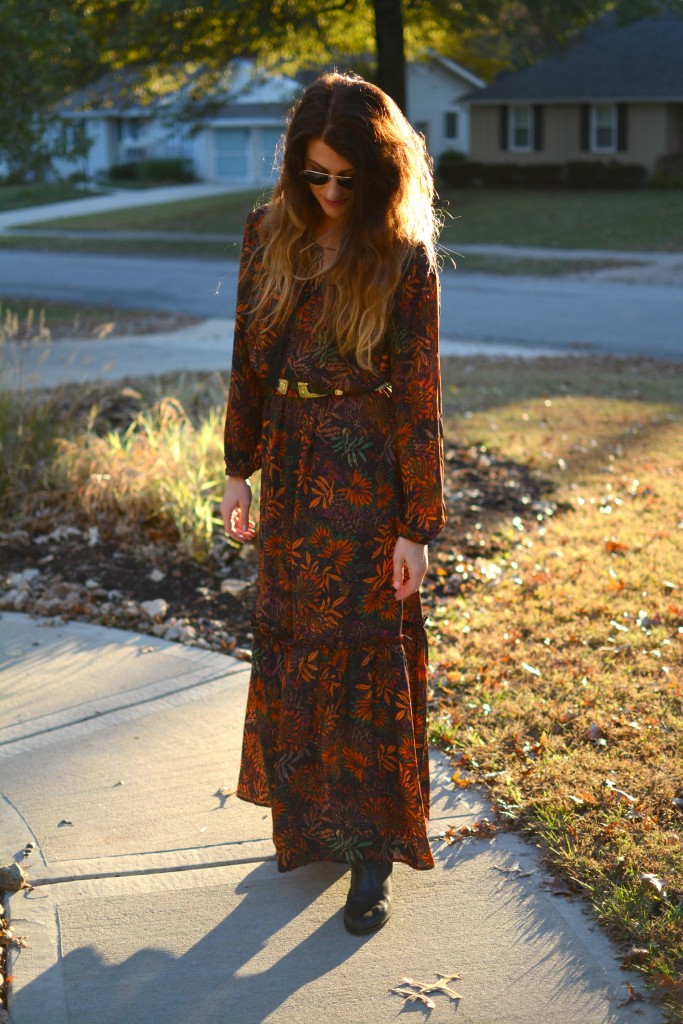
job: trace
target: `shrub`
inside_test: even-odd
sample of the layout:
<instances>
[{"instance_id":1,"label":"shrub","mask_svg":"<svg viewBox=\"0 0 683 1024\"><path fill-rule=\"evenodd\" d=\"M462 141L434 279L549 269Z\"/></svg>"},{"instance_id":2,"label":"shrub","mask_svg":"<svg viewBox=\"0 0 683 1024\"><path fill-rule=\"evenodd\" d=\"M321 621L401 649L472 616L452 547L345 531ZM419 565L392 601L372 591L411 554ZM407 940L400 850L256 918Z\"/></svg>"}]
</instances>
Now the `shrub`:
<instances>
[{"instance_id":1,"label":"shrub","mask_svg":"<svg viewBox=\"0 0 683 1024\"><path fill-rule=\"evenodd\" d=\"M113 180L129 181L136 180L138 176L138 164L135 162L127 162L114 165L110 168L108 176Z\"/></svg>"},{"instance_id":2,"label":"shrub","mask_svg":"<svg viewBox=\"0 0 683 1024\"><path fill-rule=\"evenodd\" d=\"M445 151L439 158L437 169L437 176L443 183L451 187L467 187L473 183L475 169L480 166L467 158L463 153L456 151Z\"/></svg>"},{"instance_id":3,"label":"shrub","mask_svg":"<svg viewBox=\"0 0 683 1024\"><path fill-rule=\"evenodd\" d=\"M654 173L651 182L652 186L658 188L679 188L683 187L683 150L662 156L657 160Z\"/></svg>"},{"instance_id":4,"label":"shrub","mask_svg":"<svg viewBox=\"0 0 683 1024\"><path fill-rule=\"evenodd\" d=\"M192 161L185 158L149 158L138 163L138 178L142 180L189 182L195 180Z\"/></svg>"},{"instance_id":5,"label":"shrub","mask_svg":"<svg viewBox=\"0 0 683 1024\"><path fill-rule=\"evenodd\" d=\"M647 169L641 164L624 164L613 160L608 162L600 161L569 161L566 165L566 186L575 189L636 189L642 187L647 181Z\"/></svg>"},{"instance_id":6,"label":"shrub","mask_svg":"<svg viewBox=\"0 0 683 1024\"><path fill-rule=\"evenodd\" d=\"M183 183L195 180L192 161L185 158L150 158L145 160L125 162L112 166L109 172L109 177L115 181L145 181L178 182Z\"/></svg>"}]
</instances>

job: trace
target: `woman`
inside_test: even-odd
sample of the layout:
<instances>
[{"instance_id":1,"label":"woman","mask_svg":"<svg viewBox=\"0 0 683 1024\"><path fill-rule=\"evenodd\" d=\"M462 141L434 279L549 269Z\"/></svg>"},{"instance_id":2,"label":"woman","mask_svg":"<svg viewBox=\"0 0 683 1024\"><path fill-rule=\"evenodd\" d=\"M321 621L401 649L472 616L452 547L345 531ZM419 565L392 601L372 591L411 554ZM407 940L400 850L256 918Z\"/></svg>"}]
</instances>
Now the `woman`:
<instances>
[{"instance_id":1,"label":"woman","mask_svg":"<svg viewBox=\"0 0 683 1024\"><path fill-rule=\"evenodd\" d=\"M389 96L360 78L328 73L309 86L289 116L281 173L271 202L249 215L242 247L231 382L225 424L226 487L221 509L228 535L241 542L254 539L248 477L261 466L258 591L253 624L253 658L237 796L272 809L274 840L280 872L320 859L351 864L351 884L344 915L346 929L358 935L383 925L390 913L392 863L399 860L419 870L434 867L426 829L429 810L429 771L425 716L428 648L418 591L427 569L427 545L447 522L443 496L443 443L438 338L439 289L434 250L433 178L424 145Z\"/></svg>"}]
</instances>

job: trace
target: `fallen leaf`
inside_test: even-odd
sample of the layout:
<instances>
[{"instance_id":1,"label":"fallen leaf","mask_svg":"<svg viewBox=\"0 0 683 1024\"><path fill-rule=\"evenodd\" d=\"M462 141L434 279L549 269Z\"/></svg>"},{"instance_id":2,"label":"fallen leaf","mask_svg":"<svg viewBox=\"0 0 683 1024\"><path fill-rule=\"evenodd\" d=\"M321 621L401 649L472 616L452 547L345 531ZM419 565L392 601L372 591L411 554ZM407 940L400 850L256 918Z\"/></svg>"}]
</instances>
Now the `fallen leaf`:
<instances>
[{"instance_id":1,"label":"fallen leaf","mask_svg":"<svg viewBox=\"0 0 683 1024\"><path fill-rule=\"evenodd\" d=\"M73 826L73 822L71 820L65 819L61 819L58 823L57 827L69 826Z\"/></svg>"},{"instance_id":2,"label":"fallen leaf","mask_svg":"<svg viewBox=\"0 0 683 1024\"><path fill-rule=\"evenodd\" d=\"M625 982L623 987L626 989L626 993L624 997L620 999L617 999L617 1006L623 1006L635 1001L644 999L641 993L634 989L633 985L629 982Z\"/></svg>"},{"instance_id":3,"label":"fallen leaf","mask_svg":"<svg viewBox=\"0 0 683 1024\"><path fill-rule=\"evenodd\" d=\"M613 539L611 539L605 543L605 547L608 553L615 553L624 552L629 550L629 545L619 542Z\"/></svg>"},{"instance_id":4,"label":"fallen leaf","mask_svg":"<svg viewBox=\"0 0 683 1024\"><path fill-rule=\"evenodd\" d=\"M429 1009L433 1009L437 1006L431 999L419 992L408 989L392 988L388 991L402 996L406 1002L415 1002L419 1001L424 1003Z\"/></svg>"},{"instance_id":5,"label":"fallen leaf","mask_svg":"<svg viewBox=\"0 0 683 1024\"><path fill-rule=\"evenodd\" d=\"M655 973L650 976L657 986L654 995L655 1000L659 1001L672 996L683 1006L683 979L676 980L666 975L659 973Z\"/></svg>"},{"instance_id":6,"label":"fallen leaf","mask_svg":"<svg viewBox=\"0 0 683 1024\"><path fill-rule=\"evenodd\" d=\"M500 826L496 825L487 818L483 818L470 825L463 826L458 830L453 825L443 832L439 833L438 838L452 845L467 838L489 838L495 835L500 830Z\"/></svg>"},{"instance_id":7,"label":"fallen leaf","mask_svg":"<svg viewBox=\"0 0 683 1024\"><path fill-rule=\"evenodd\" d=\"M451 780L455 785L460 787L465 788L474 784L474 780L470 777L462 775L458 769L451 778Z\"/></svg>"},{"instance_id":8,"label":"fallen leaf","mask_svg":"<svg viewBox=\"0 0 683 1024\"><path fill-rule=\"evenodd\" d=\"M570 793L568 798L578 805L588 804L590 805L594 805L598 802L592 793L585 791L580 791L575 795Z\"/></svg>"},{"instance_id":9,"label":"fallen leaf","mask_svg":"<svg viewBox=\"0 0 683 1024\"><path fill-rule=\"evenodd\" d=\"M224 787L220 787L214 794L220 801L220 809L224 808L226 803L227 799L236 793L236 789L232 788Z\"/></svg>"},{"instance_id":10,"label":"fallen leaf","mask_svg":"<svg viewBox=\"0 0 683 1024\"><path fill-rule=\"evenodd\" d=\"M497 865L493 865L494 868L502 873L519 876L520 877L526 877L534 874L537 869L525 870L517 863L516 863L510 867L506 867Z\"/></svg>"},{"instance_id":11,"label":"fallen leaf","mask_svg":"<svg viewBox=\"0 0 683 1024\"><path fill-rule=\"evenodd\" d=\"M574 890L570 887L568 882L563 879L554 876L550 879L545 879L539 883L539 888L550 891L553 895L571 896L575 895Z\"/></svg>"},{"instance_id":12,"label":"fallen leaf","mask_svg":"<svg viewBox=\"0 0 683 1024\"><path fill-rule=\"evenodd\" d=\"M649 951L647 948L635 947L631 947L624 956L621 965L622 969L627 969L635 965L641 965L646 961L649 955Z\"/></svg>"},{"instance_id":13,"label":"fallen leaf","mask_svg":"<svg viewBox=\"0 0 683 1024\"><path fill-rule=\"evenodd\" d=\"M638 874L640 879L646 882L650 885L664 898L666 898L666 883L656 875L652 873L642 873Z\"/></svg>"}]
</instances>

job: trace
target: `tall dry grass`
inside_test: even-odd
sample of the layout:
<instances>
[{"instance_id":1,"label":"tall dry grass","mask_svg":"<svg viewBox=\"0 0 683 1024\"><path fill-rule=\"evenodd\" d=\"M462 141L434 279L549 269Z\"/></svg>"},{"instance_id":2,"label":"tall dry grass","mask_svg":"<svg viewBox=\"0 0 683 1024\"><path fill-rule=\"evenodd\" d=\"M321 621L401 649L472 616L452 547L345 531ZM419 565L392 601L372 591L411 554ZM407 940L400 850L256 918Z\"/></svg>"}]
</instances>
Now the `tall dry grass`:
<instances>
[{"instance_id":1,"label":"tall dry grass","mask_svg":"<svg viewBox=\"0 0 683 1024\"><path fill-rule=\"evenodd\" d=\"M194 425L180 400L164 396L150 407L141 409L125 430L113 430L99 437L89 424L76 437L59 439L52 467L52 482L84 511L91 521L111 523L123 519L132 527L151 525L177 535L184 551L197 560L204 561L210 555L215 528L220 524L215 509L223 488L221 441L222 409L214 407Z\"/></svg>"}]
</instances>

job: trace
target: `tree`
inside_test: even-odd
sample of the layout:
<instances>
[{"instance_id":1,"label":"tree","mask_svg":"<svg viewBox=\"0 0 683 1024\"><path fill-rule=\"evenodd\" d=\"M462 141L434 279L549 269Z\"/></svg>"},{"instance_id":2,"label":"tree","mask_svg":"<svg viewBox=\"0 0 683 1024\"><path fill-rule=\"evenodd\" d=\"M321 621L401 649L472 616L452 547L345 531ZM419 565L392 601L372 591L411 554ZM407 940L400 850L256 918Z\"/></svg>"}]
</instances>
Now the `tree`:
<instances>
[{"instance_id":1,"label":"tree","mask_svg":"<svg viewBox=\"0 0 683 1024\"><path fill-rule=\"evenodd\" d=\"M55 150L66 145L69 155L80 155L83 149L83 139L75 132L68 139L62 134L60 121L51 110L67 89L79 84L86 65L96 66L97 61L81 19L67 1L57 6L47 0L3 0L0 10L0 155L6 166L6 174L20 176L28 174L40 177L48 167Z\"/></svg>"},{"instance_id":2,"label":"tree","mask_svg":"<svg viewBox=\"0 0 683 1024\"><path fill-rule=\"evenodd\" d=\"M0 154L11 168L38 171L49 162L50 152L45 143L45 125L54 119L53 109L64 93L108 72L137 67L150 95L191 83L195 94L207 91L235 56L249 56L266 68L292 73L295 69L337 61L347 68L349 55L376 51L376 68L369 73L403 108L405 104L404 61L429 45L488 79L507 67L516 69L571 43L588 24L607 12L630 20L662 10L680 9L680 0L479 0L474 4L442 0L102 0L4 0L0 6Z\"/></svg>"}]
</instances>

